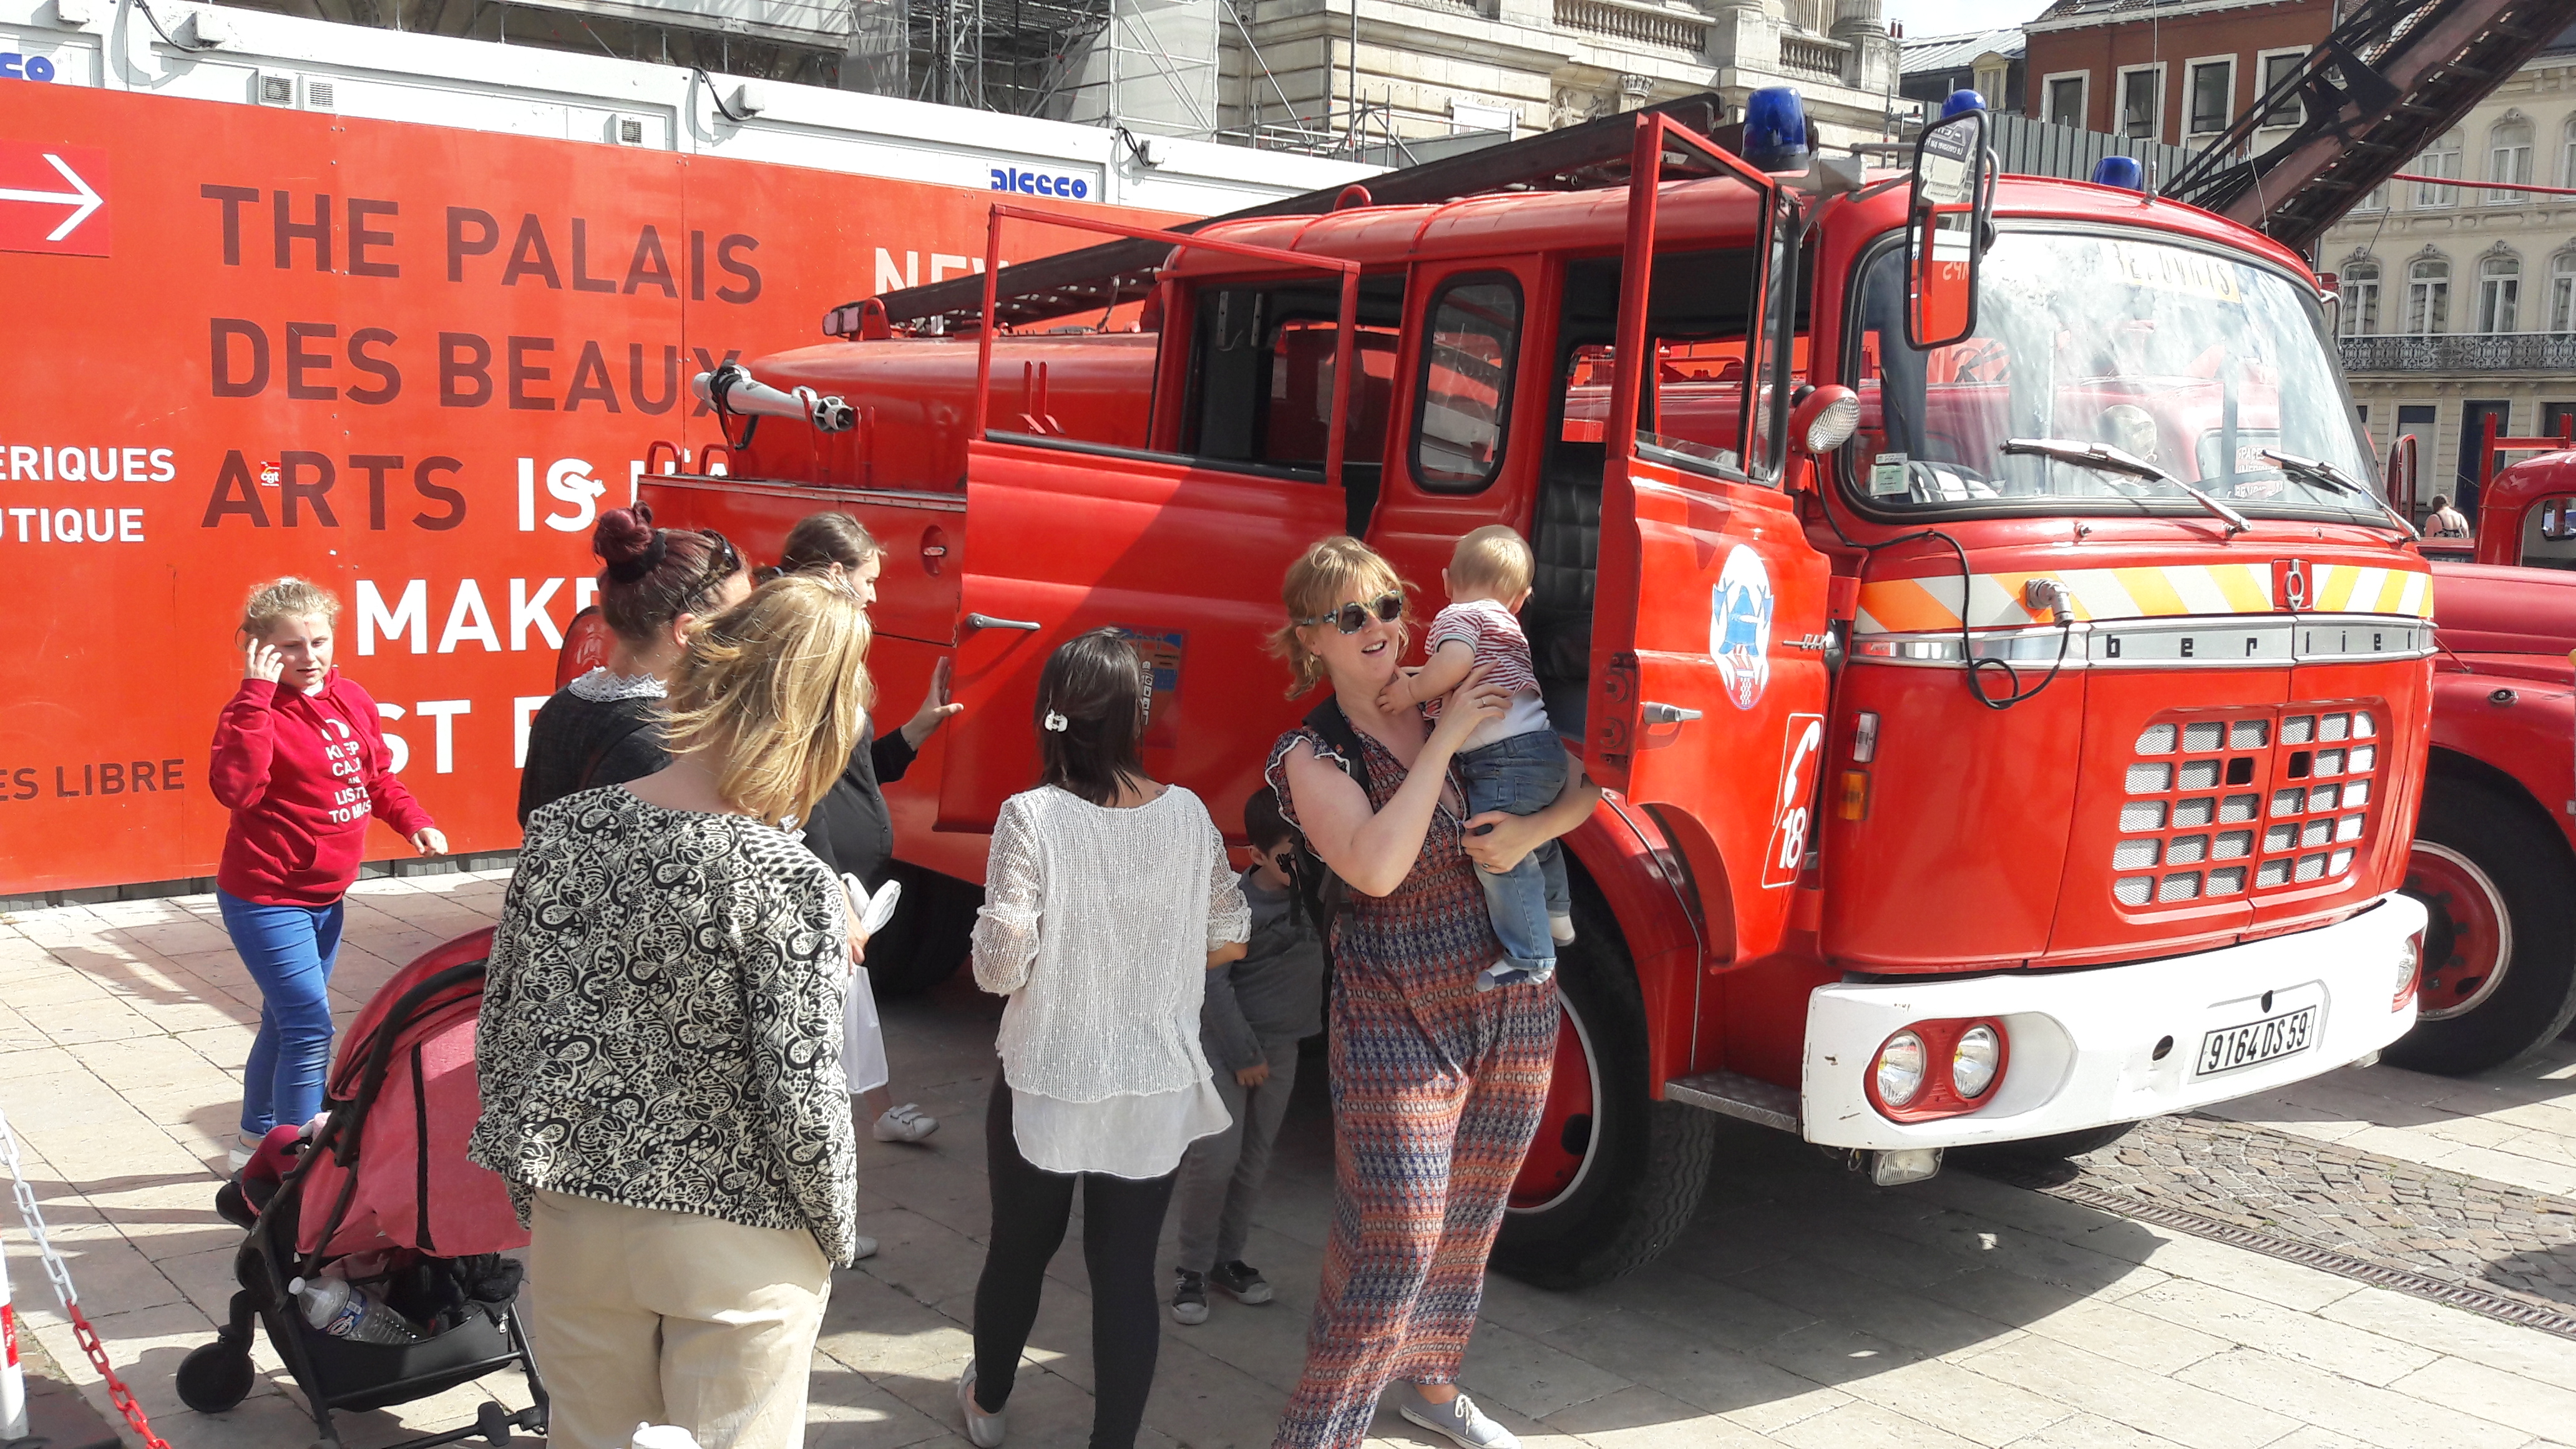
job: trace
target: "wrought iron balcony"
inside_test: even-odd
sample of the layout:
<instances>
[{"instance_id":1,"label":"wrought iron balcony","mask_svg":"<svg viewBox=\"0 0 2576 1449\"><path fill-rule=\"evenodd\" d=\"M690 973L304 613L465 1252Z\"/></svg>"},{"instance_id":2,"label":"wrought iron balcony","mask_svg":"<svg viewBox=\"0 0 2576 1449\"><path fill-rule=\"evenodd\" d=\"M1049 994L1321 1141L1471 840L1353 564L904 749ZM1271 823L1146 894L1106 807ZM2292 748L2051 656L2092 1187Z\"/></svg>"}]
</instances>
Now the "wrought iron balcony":
<instances>
[{"instance_id":1,"label":"wrought iron balcony","mask_svg":"<svg viewBox=\"0 0 2576 1449\"><path fill-rule=\"evenodd\" d=\"M2424 372L2576 371L2576 334L2510 333L2350 336L2340 338L2344 366L2349 373Z\"/></svg>"}]
</instances>

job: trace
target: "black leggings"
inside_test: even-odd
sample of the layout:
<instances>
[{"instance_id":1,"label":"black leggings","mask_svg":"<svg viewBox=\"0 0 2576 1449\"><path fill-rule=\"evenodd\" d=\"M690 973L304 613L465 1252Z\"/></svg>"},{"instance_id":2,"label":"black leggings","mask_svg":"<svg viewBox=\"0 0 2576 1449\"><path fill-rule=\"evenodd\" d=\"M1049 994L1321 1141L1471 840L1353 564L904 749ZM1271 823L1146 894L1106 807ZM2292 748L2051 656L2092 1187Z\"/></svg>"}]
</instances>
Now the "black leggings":
<instances>
[{"instance_id":1,"label":"black leggings","mask_svg":"<svg viewBox=\"0 0 2576 1449\"><path fill-rule=\"evenodd\" d=\"M1101 1173L1064 1174L1039 1170L1021 1156L1012 1132L1012 1093L998 1073L985 1121L993 1230L976 1292L973 1324L977 1403L989 1413L1004 1407L1037 1312L1046 1268L1064 1238L1077 1182L1084 1189L1084 1248L1092 1301L1092 1340L1096 1399L1090 1449L1131 1449L1141 1423L1159 1350L1160 1306L1154 1276L1158 1240L1176 1175L1140 1181Z\"/></svg>"}]
</instances>

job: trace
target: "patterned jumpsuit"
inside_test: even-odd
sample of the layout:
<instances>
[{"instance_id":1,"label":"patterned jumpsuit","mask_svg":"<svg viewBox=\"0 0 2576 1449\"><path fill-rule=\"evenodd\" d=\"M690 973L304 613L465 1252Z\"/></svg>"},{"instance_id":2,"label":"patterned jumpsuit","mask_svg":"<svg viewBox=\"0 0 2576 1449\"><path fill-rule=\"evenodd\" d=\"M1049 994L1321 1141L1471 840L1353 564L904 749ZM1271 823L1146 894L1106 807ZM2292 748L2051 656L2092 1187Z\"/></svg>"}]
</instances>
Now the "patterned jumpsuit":
<instances>
[{"instance_id":1,"label":"patterned jumpsuit","mask_svg":"<svg viewBox=\"0 0 2576 1449\"><path fill-rule=\"evenodd\" d=\"M1302 1378L1277 1430L1273 1449L1353 1449L1362 1443L1388 1382L1453 1383L1477 1317L1487 1257L1548 1090L1559 1016L1552 982L1474 991L1474 977L1500 955L1482 892L1458 838L1460 818L1443 799L1413 867L1393 893L1379 899L1353 893L1334 924L1329 1063L1337 1168L1334 1213ZM1405 767L1380 742L1362 733L1372 809L1383 810L1406 777ZM1336 757L1320 736L1302 728L1281 738L1266 772L1292 825L1296 821L1284 765L1292 748Z\"/></svg>"}]
</instances>

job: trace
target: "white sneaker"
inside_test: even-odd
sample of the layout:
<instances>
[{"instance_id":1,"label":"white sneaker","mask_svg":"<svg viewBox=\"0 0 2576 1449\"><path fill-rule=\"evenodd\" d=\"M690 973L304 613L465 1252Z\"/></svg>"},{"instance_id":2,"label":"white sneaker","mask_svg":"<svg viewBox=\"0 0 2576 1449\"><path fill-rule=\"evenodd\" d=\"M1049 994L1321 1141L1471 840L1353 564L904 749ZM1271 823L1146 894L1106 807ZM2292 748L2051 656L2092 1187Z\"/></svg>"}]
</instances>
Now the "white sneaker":
<instances>
[{"instance_id":1,"label":"white sneaker","mask_svg":"<svg viewBox=\"0 0 2576 1449\"><path fill-rule=\"evenodd\" d=\"M229 1172L233 1175L239 1174L256 1153L260 1142L237 1133L228 1153Z\"/></svg>"},{"instance_id":2,"label":"white sneaker","mask_svg":"<svg viewBox=\"0 0 2576 1449\"><path fill-rule=\"evenodd\" d=\"M877 1141L891 1143L916 1143L935 1133L939 1126L938 1120L921 1112L916 1103L906 1103L891 1108L876 1120L872 1130Z\"/></svg>"},{"instance_id":3,"label":"white sneaker","mask_svg":"<svg viewBox=\"0 0 2576 1449\"><path fill-rule=\"evenodd\" d=\"M1480 1412L1469 1397L1462 1392L1445 1404L1435 1404L1421 1396L1418 1386L1407 1383L1400 1387L1399 1414L1404 1420L1447 1437L1463 1449L1522 1449L1518 1437Z\"/></svg>"},{"instance_id":4,"label":"white sneaker","mask_svg":"<svg viewBox=\"0 0 2576 1449\"><path fill-rule=\"evenodd\" d=\"M1549 919L1549 927L1551 936L1554 942L1560 945L1571 943L1576 939L1576 933L1570 915L1558 915L1550 914Z\"/></svg>"},{"instance_id":5,"label":"white sneaker","mask_svg":"<svg viewBox=\"0 0 2576 1449\"><path fill-rule=\"evenodd\" d=\"M1004 1442L1006 1427L1006 1411L985 1412L975 1401L973 1395L976 1373L974 1361L970 1357L962 1372L958 1384L957 1395L967 1439L978 1449L1000 1449Z\"/></svg>"},{"instance_id":6,"label":"white sneaker","mask_svg":"<svg viewBox=\"0 0 2576 1449\"><path fill-rule=\"evenodd\" d=\"M879 1248L878 1240L866 1235L860 1234L853 1237L853 1261L864 1260L876 1255Z\"/></svg>"}]
</instances>

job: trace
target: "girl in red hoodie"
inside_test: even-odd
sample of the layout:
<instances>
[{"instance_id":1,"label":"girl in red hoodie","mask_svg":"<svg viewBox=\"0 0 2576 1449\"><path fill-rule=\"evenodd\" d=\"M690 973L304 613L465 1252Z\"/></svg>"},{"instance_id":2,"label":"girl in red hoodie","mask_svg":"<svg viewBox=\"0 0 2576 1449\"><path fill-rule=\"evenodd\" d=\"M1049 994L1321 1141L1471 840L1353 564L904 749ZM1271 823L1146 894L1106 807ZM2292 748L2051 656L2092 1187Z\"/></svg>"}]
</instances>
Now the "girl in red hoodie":
<instances>
[{"instance_id":1,"label":"girl in red hoodie","mask_svg":"<svg viewBox=\"0 0 2576 1449\"><path fill-rule=\"evenodd\" d=\"M341 934L344 894L357 875L370 819L380 816L425 856L446 853L446 839L392 771L373 699L331 667L338 598L302 578L286 577L252 591L241 627L245 668L241 688L223 709L213 741L210 788L231 813L218 874L218 903L231 939L264 997L259 1031L247 1061L236 1170L274 1124L301 1124L318 1112L334 1029L327 989Z\"/></svg>"}]
</instances>

